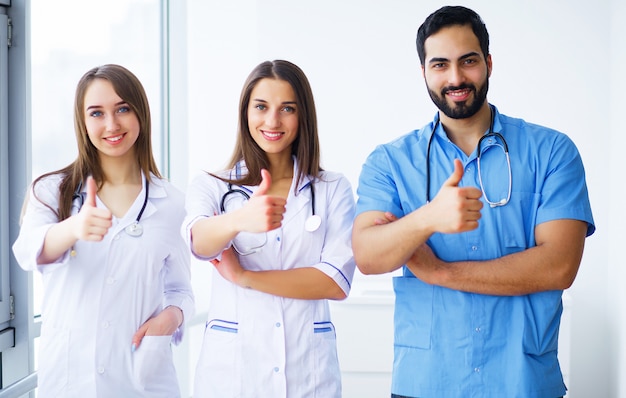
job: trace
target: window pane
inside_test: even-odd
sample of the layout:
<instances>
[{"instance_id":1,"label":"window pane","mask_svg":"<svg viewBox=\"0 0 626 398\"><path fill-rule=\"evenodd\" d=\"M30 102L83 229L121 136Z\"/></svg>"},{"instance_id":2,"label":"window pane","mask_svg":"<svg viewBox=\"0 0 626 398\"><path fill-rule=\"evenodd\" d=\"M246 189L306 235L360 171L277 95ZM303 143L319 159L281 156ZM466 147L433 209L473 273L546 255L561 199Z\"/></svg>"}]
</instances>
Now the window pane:
<instances>
[{"instance_id":1,"label":"window pane","mask_svg":"<svg viewBox=\"0 0 626 398\"><path fill-rule=\"evenodd\" d=\"M151 105L154 153L157 163L161 165L161 74L161 40L160 17L161 5L159 0L111 0L104 2L89 0L33 0L31 4L31 19L32 161L32 177L64 167L76 158L77 151L73 120L73 103L76 84L85 72L95 66L110 63L123 65L136 74L145 87ZM35 315L40 314L41 294L41 277L35 274Z\"/></svg>"}]
</instances>

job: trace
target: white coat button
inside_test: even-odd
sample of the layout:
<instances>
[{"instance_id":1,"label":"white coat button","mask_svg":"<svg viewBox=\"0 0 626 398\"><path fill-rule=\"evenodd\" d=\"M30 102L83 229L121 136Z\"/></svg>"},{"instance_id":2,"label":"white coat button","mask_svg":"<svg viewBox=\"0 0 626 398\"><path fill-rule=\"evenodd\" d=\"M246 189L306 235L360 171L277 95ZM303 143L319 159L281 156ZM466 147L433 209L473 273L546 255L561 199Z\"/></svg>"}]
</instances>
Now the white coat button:
<instances>
[{"instance_id":1,"label":"white coat button","mask_svg":"<svg viewBox=\"0 0 626 398\"><path fill-rule=\"evenodd\" d=\"M480 371L480 368L476 367L475 369L474 367L474 371L477 373L481 372Z\"/></svg>"},{"instance_id":2,"label":"white coat button","mask_svg":"<svg viewBox=\"0 0 626 398\"><path fill-rule=\"evenodd\" d=\"M279 368L278 367L274 367L274 372L277 372L275 373L279 372Z\"/></svg>"},{"instance_id":3,"label":"white coat button","mask_svg":"<svg viewBox=\"0 0 626 398\"><path fill-rule=\"evenodd\" d=\"M105 329L107 329L110 325L108 321L104 321L103 323L102 321L102 327Z\"/></svg>"},{"instance_id":4,"label":"white coat button","mask_svg":"<svg viewBox=\"0 0 626 398\"><path fill-rule=\"evenodd\" d=\"M115 281L116 280L112 277L108 277L106 281L107 284L112 285Z\"/></svg>"},{"instance_id":5,"label":"white coat button","mask_svg":"<svg viewBox=\"0 0 626 398\"><path fill-rule=\"evenodd\" d=\"M97 370L99 374L104 374L105 370L104 367L99 367Z\"/></svg>"},{"instance_id":6,"label":"white coat button","mask_svg":"<svg viewBox=\"0 0 626 398\"><path fill-rule=\"evenodd\" d=\"M472 246L471 249L473 251L477 251L478 249L478 247L476 246Z\"/></svg>"},{"instance_id":7,"label":"white coat button","mask_svg":"<svg viewBox=\"0 0 626 398\"><path fill-rule=\"evenodd\" d=\"M117 240L121 239L120 238L120 235L118 234L112 239Z\"/></svg>"},{"instance_id":8,"label":"white coat button","mask_svg":"<svg viewBox=\"0 0 626 398\"><path fill-rule=\"evenodd\" d=\"M477 333L480 333L481 329L480 327L476 327L475 330Z\"/></svg>"},{"instance_id":9,"label":"white coat button","mask_svg":"<svg viewBox=\"0 0 626 398\"><path fill-rule=\"evenodd\" d=\"M276 322L275 326L278 328L281 327L281 323L280 322Z\"/></svg>"}]
</instances>

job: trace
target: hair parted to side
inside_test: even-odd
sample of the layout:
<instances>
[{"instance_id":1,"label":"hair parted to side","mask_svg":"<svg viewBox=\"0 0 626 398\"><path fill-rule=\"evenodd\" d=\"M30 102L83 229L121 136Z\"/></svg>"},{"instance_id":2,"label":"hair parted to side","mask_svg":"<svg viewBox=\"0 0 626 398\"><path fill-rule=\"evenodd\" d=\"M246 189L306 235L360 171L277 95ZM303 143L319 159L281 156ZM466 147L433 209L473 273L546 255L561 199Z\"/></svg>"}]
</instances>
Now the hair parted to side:
<instances>
[{"instance_id":1,"label":"hair parted to side","mask_svg":"<svg viewBox=\"0 0 626 398\"><path fill-rule=\"evenodd\" d=\"M480 16L474 11L468 8L461 6L445 6L430 14L419 28L417 33L416 44L417 50L421 65L425 66L425 55L424 44L427 38L436 33L443 28L455 25L470 25L479 42L485 60L489 54L489 35L485 24Z\"/></svg>"},{"instance_id":2,"label":"hair parted to side","mask_svg":"<svg viewBox=\"0 0 626 398\"><path fill-rule=\"evenodd\" d=\"M269 161L266 154L253 139L248 124L248 109L251 93L259 81L266 78L282 80L290 84L295 94L298 113L298 131L297 136L292 145L292 154L296 157L299 173L295 190L306 174L317 178L322 169L320 165L320 151L315 104L311 87L306 75L297 65L285 60L264 61L254 68L247 78L243 86L239 103L239 115L236 144L228 167L233 169L239 161L243 160L249 173L237 179L226 179L225 181L242 185L258 185L261 181L261 169L269 167Z\"/></svg>"},{"instance_id":3,"label":"hair parted to side","mask_svg":"<svg viewBox=\"0 0 626 398\"><path fill-rule=\"evenodd\" d=\"M143 86L137 77L125 67L114 64L107 64L92 68L83 75L77 84L74 103L74 126L78 151L77 159L69 165L62 169L44 174L36 179L33 184L33 193L36 197L34 187L42 178L59 173L63 176L59 189L59 209L53 209L47 204L57 215L60 222L70 216L73 194L77 186L83 182L90 174L99 186L103 185L104 173L101 166L98 151L88 138L85 119L84 101L87 90L95 79L102 79L110 82L118 96L127 103L139 120L140 131L135 146L138 164L149 181L151 173L160 178L161 176L153 156L151 138L151 116L148 100Z\"/></svg>"}]
</instances>

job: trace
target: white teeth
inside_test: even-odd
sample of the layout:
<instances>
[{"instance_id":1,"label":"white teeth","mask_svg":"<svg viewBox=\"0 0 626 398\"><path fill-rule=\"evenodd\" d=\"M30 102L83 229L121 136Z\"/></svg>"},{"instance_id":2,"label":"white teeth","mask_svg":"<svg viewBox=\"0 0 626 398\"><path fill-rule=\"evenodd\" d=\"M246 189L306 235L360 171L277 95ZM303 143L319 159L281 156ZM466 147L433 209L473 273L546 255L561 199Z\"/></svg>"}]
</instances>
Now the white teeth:
<instances>
[{"instance_id":1,"label":"white teeth","mask_svg":"<svg viewBox=\"0 0 626 398\"><path fill-rule=\"evenodd\" d=\"M265 135L271 138L275 138L280 136L282 134L280 133L276 133L264 132L264 136Z\"/></svg>"},{"instance_id":2,"label":"white teeth","mask_svg":"<svg viewBox=\"0 0 626 398\"><path fill-rule=\"evenodd\" d=\"M107 140L116 142L117 141L121 140L122 139L122 135L121 135L114 137L110 137L106 138Z\"/></svg>"},{"instance_id":3,"label":"white teeth","mask_svg":"<svg viewBox=\"0 0 626 398\"><path fill-rule=\"evenodd\" d=\"M454 96L461 96L466 94L467 92L465 91L461 91L463 92L448 92L449 95Z\"/></svg>"}]
</instances>

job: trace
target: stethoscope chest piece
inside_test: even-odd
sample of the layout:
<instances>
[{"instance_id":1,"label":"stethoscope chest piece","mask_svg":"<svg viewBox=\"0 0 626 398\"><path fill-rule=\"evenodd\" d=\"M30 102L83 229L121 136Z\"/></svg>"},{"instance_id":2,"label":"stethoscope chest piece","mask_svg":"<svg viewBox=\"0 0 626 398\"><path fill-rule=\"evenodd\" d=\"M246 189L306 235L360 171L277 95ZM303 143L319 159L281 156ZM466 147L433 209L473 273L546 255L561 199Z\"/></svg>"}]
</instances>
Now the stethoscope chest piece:
<instances>
[{"instance_id":1,"label":"stethoscope chest piece","mask_svg":"<svg viewBox=\"0 0 626 398\"><path fill-rule=\"evenodd\" d=\"M320 227L321 223L321 217L318 215L310 215L305 222L305 230L308 232L313 232L317 230Z\"/></svg>"},{"instance_id":2,"label":"stethoscope chest piece","mask_svg":"<svg viewBox=\"0 0 626 398\"><path fill-rule=\"evenodd\" d=\"M136 221L129 225L125 228L125 232L129 235L134 237L138 237L142 235L143 233L143 226Z\"/></svg>"}]
</instances>

